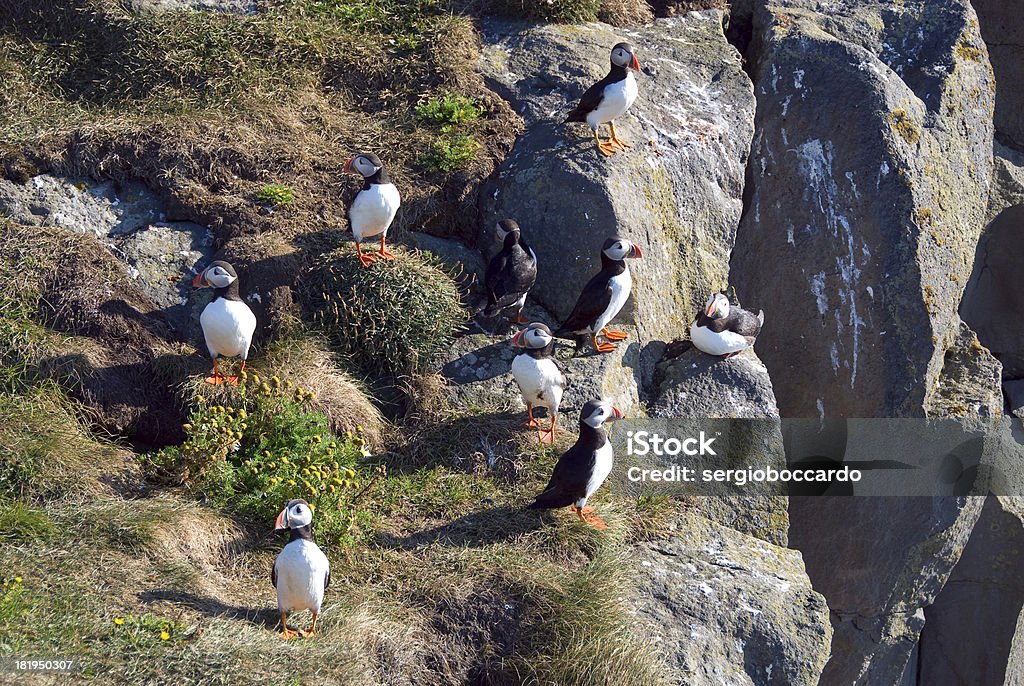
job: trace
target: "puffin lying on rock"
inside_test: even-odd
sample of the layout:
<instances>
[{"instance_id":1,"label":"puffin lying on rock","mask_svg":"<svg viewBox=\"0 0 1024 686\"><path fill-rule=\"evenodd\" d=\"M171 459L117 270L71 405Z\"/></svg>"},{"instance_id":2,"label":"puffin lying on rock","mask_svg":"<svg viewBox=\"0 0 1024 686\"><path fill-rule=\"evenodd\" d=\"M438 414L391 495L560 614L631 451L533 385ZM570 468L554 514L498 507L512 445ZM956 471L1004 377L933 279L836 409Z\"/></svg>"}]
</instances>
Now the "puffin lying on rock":
<instances>
[{"instance_id":1,"label":"puffin lying on rock","mask_svg":"<svg viewBox=\"0 0 1024 686\"><path fill-rule=\"evenodd\" d=\"M728 358L752 346L764 323L764 314L762 310L756 315L738 307L731 306L728 299L724 294L718 293L710 296L703 311L699 312L697 318L690 327L690 339L698 349L708 354Z\"/></svg>"},{"instance_id":2,"label":"puffin lying on rock","mask_svg":"<svg viewBox=\"0 0 1024 686\"><path fill-rule=\"evenodd\" d=\"M328 559L314 541L311 530L312 508L305 500L297 499L289 501L278 516L275 525L276 530L289 529L289 541L277 557L272 570L272 582L276 590L282 627L282 634L285 639L291 639L296 633L288 629L287 617L290 612L309 610L313 619L309 631L298 630L298 634L304 637L313 636L326 589L330 582L330 567Z\"/></svg>"},{"instance_id":3,"label":"puffin lying on rock","mask_svg":"<svg viewBox=\"0 0 1024 686\"><path fill-rule=\"evenodd\" d=\"M584 287L572 312L555 333L561 338L590 335L596 352L603 353L614 351L617 346L606 341L617 341L626 339L626 334L620 331L608 330L607 326L618 313L629 298L632 286L632 279L625 259L642 258L642 252L636 245L627 240L617 237L611 237L604 242L601 253L602 269ZM605 337L606 342L598 342L598 335Z\"/></svg>"},{"instance_id":4,"label":"puffin lying on rock","mask_svg":"<svg viewBox=\"0 0 1024 686\"><path fill-rule=\"evenodd\" d=\"M218 361L220 357L240 357L242 372L245 367L257 323L254 312L240 299L237 274L231 265L223 261L215 261L193 278L193 288L214 288L214 300L205 307L200 317L200 321L206 344L213 361L212 375L205 380L210 384L219 384L226 381L238 385L238 376L225 377L219 372Z\"/></svg>"},{"instance_id":5,"label":"puffin lying on rock","mask_svg":"<svg viewBox=\"0 0 1024 686\"><path fill-rule=\"evenodd\" d=\"M549 328L542 323L532 323L526 328L518 332L510 341L513 346L523 351L514 358L511 368L512 374L521 392L523 400L527 407L527 428L538 428L538 422L533 416L533 406L546 407L550 419L549 429L539 431L539 437L542 443L554 443L556 419L563 392L567 384L565 373L553 356L554 339Z\"/></svg>"},{"instance_id":6,"label":"puffin lying on rock","mask_svg":"<svg viewBox=\"0 0 1024 686\"><path fill-rule=\"evenodd\" d=\"M600 400L591 400L586 403L581 411L579 436L575 444L558 459L551 478L546 488L529 507L533 509L550 509L571 506L580 519L597 528L603 529L607 526L594 512L593 508L587 508L586 503L604 482L612 469L613 461L613 449L603 425L607 422L622 419L624 415L611 404Z\"/></svg>"},{"instance_id":7,"label":"puffin lying on rock","mask_svg":"<svg viewBox=\"0 0 1024 686\"><path fill-rule=\"evenodd\" d=\"M575 109L568 114L566 122L585 122L593 131L600 152L606 156L612 155L617 149L624 150L631 147L616 136L614 120L627 112L638 96L638 87L632 71L639 71L640 67L632 48L627 42L615 44L610 53L611 68L609 74L586 90ZM608 140L602 141L598 133L601 125L606 123L610 125L611 135Z\"/></svg>"},{"instance_id":8,"label":"puffin lying on rock","mask_svg":"<svg viewBox=\"0 0 1024 686\"><path fill-rule=\"evenodd\" d=\"M386 234L396 215L400 204L400 195L378 157L373 154L359 154L348 160L344 168L346 172L356 171L364 178L364 186L356 195L349 209L350 226L355 237L359 260L363 266L369 266L378 256L388 260L395 257L385 249ZM375 253L363 253L361 247L362 240L381 235L379 252Z\"/></svg>"},{"instance_id":9,"label":"puffin lying on rock","mask_svg":"<svg viewBox=\"0 0 1024 686\"><path fill-rule=\"evenodd\" d=\"M515 306L517 310L516 316L508 321L517 324L524 324L529 322L522 314L528 292L536 282L537 274L537 259L535 253L522 237L519 225L513 219L502 219L496 226L496 232L504 247L490 260L486 270L485 283L488 301L483 315L489 318L497 316L504 309Z\"/></svg>"}]
</instances>

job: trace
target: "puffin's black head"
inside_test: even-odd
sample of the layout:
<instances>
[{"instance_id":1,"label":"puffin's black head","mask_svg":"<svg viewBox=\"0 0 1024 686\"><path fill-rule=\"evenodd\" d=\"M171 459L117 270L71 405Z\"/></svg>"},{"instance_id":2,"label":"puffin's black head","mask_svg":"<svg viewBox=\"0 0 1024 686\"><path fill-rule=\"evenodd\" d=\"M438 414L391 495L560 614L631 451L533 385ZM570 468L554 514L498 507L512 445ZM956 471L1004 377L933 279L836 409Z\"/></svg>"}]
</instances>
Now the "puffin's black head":
<instances>
[{"instance_id":1,"label":"puffin's black head","mask_svg":"<svg viewBox=\"0 0 1024 686\"><path fill-rule=\"evenodd\" d=\"M641 250L633 243L625 239L615 236L606 239L602 247L602 254L612 261L621 261L627 258L643 258Z\"/></svg>"},{"instance_id":2,"label":"puffin's black head","mask_svg":"<svg viewBox=\"0 0 1024 686\"><path fill-rule=\"evenodd\" d=\"M582 407L580 418L580 422L596 429L601 427L605 423L611 421L615 421L623 418L623 413L611 404L602 400L590 400Z\"/></svg>"},{"instance_id":3,"label":"puffin's black head","mask_svg":"<svg viewBox=\"0 0 1024 686\"><path fill-rule=\"evenodd\" d=\"M620 42L612 48L610 57L612 65L623 68L639 71L640 67L638 61L630 44L625 42Z\"/></svg>"},{"instance_id":4,"label":"puffin's black head","mask_svg":"<svg viewBox=\"0 0 1024 686\"><path fill-rule=\"evenodd\" d=\"M383 168L382 162L375 154L369 153L361 153L349 159L346 163L344 169L347 172L355 171L365 178L370 178Z\"/></svg>"},{"instance_id":5,"label":"puffin's black head","mask_svg":"<svg viewBox=\"0 0 1024 686\"><path fill-rule=\"evenodd\" d=\"M730 304L728 299L723 293L717 293L710 296L707 301L705 308L705 315L712 319L716 319L728 317L730 312Z\"/></svg>"},{"instance_id":6,"label":"puffin's black head","mask_svg":"<svg viewBox=\"0 0 1024 686\"><path fill-rule=\"evenodd\" d=\"M539 322L534 322L514 335L510 341L513 347L537 350L544 348L552 343L553 336L548 326Z\"/></svg>"},{"instance_id":7,"label":"puffin's black head","mask_svg":"<svg viewBox=\"0 0 1024 686\"><path fill-rule=\"evenodd\" d=\"M288 502L285 507L278 516L275 523L275 530L286 529L296 529L310 526L312 519L312 507L305 501L301 499L295 499Z\"/></svg>"},{"instance_id":8,"label":"puffin's black head","mask_svg":"<svg viewBox=\"0 0 1024 686\"><path fill-rule=\"evenodd\" d=\"M518 241L521 231L517 221L507 218L499 221L496 225L495 230L498 237L503 243L508 241L510 235L514 237L513 242Z\"/></svg>"},{"instance_id":9,"label":"puffin's black head","mask_svg":"<svg viewBox=\"0 0 1024 686\"><path fill-rule=\"evenodd\" d=\"M192 284L196 288L226 288L238 279L237 273L232 266L227 262L218 260L212 263L195 277Z\"/></svg>"}]
</instances>

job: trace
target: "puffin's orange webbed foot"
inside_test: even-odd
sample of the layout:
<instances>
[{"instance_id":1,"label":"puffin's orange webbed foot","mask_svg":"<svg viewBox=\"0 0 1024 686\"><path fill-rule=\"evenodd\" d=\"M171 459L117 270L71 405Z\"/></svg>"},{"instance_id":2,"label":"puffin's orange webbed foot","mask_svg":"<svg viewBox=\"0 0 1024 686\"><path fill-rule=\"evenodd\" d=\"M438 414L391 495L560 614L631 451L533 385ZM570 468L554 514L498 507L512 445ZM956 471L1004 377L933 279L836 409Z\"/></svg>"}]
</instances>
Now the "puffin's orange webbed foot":
<instances>
[{"instance_id":1,"label":"puffin's orange webbed foot","mask_svg":"<svg viewBox=\"0 0 1024 686\"><path fill-rule=\"evenodd\" d=\"M381 250L376 254L386 260L391 260L395 259L395 255L385 250Z\"/></svg>"},{"instance_id":2,"label":"puffin's orange webbed foot","mask_svg":"<svg viewBox=\"0 0 1024 686\"><path fill-rule=\"evenodd\" d=\"M612 352L617 350L617 346L613 344L606 342L598 342L596 338L593 341L596 352L601 353L605 353Z\"/></svg>"},{"instance_id":3,"label":"puffin's orange webbed foot","mask_svg":"<svg viewBox=\"0 0 1024 686\"><path fill-rule=\"evenodd\" d=\"M226 378L219 374L215 374L205 378L205 383L212 385L219 385L225 382Z\"/></svg>"},{"instance_id":4,"label":"puffin's orange webbed foot","mask_svg":"<svg viewBox=\"0 0 1024 686\"><path fill-rule=\"evenodd\" d=\"M609 341L619 341L627 339L628 334L622 331L612 330L605 328L601 330L601 334Z\"/></svg>"},{"instance_id":5,"label":"puffin's orange webbed foot","mask_svg":"<svg viewBox=\"0 0 1024 686\"><path fill-rule=\"evenodd\" d=\"M607 525L599 516L592 514L588 515L584 515L583 520L588 524L598 530L603 530L607 529Z\"/></svg>"},{"instance_id":6,"label":"puffin's orange webbed foot","mask_svg":"<svg viewBox=\"0 0 1024 686\"><path fill-rule=\"evenodd\" d=\"M282 636L286 641L296 636L296 632L289 630L287 626L287 616L284 612L281 615Z\"/></svg>"},{"instance_id":7,"label":"puffin's orange webbed foot","mask_svg":"<svg viewBox=\"0 0 1024 686\"><path fill-rule=\"evenodd\" d=\"M508 317L509 323L516 324L526 324L530 323L529 318L525 317L520 310L515 317Z\"/></svg>"},{"instance_id":8,"label":"puffin's orange webbed foot","mask_svg":"<svg viewBox=\"0 0 1024 686\"><path fill-rule=\"evenodd\" d=\"M613 155L617 150L616 146L612 143L608 141L598 141L598 150L606 157Z\"/></svg>"},{"instance_id":9,"label":"puffin's orange webbed foot","mask_svg":"<svg viewBox=\"0 0 1024 686\"><path fill-rule=\"evenodd\" d=\"M235 375L224 377L224 381L233 386L238 386L240 382L239 376Z\"/></svg>"}]
</instances>

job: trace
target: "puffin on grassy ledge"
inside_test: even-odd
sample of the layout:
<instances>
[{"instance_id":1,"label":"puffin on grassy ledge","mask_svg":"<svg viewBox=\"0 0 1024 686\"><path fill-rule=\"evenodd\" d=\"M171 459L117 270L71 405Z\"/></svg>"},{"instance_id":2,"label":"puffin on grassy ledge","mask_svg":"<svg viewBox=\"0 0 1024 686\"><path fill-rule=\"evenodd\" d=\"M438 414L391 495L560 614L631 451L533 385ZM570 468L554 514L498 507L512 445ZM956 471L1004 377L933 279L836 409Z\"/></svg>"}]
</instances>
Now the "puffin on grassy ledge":
<instances>
[{"instance_id":1,"label":"puffin on grassy ledge","mask_svg":"<svg viewBox=\"0 0 1024 686\"><path fill-rule=\"evenodd\" d=\"M531 323L528 327L518 332L510 341L512 346L522 351L513 360L511 370L527 408L527 428L536 428L540 425L533 416L533 407L538 406L546 408L550 419L550 428L538 432L541 442L550 444L554 442L557 414L567 382L564 371L553 356L554 346L554 339L549 328L542 323Z\"/></svg>"},{"instance_id":2,"label":"puffin on grassy ledge","mask_svg":"<svg viewBox=\"0 0 1024 686\"><path fill-rule=\"evenodd\" d=\"M196 288L214 288L214 299L204 309L200 317L200 322L206 344L213 361L213 372L205 381L210 384L220 384L226 382L238 385L238 376L225 377L219 372L218 363L219 357L241 357L241 372L245 368L257 322L255 315L239 296L238 275L229 263L222 261L215 261L194 277L192 285Z\"/></svg>"},{"instance_id":3,"label":"puffin on grassy ledge","mask_svg":"<svg viewBox=\"0 0 1024 686\"><path fill-rule=\"evenodd\" d=\"M395 217L400 205L400 196L396 186L392 182L380 159L374 154L365 153L354 156L347 161L344 168L347 173L353 171L362 175L364 182L363 188L358 192L349 208L349 220L356 242L358 257L363 266L369 266L379 257L386 259L393 259L394 255L387 251L385 246L387 232ZM380 235L380 249L375 253L364 253L361 248L362 240Z\"/></svg>"},{"instance_id":4,"label":"puffin on grassy ledge","mask_svg":"<svg viewBox=\"0 0 1024 686\"><path fill-rule=\"evenodd\" d=\"M302 499L290 500L275 521L275 530L288 529L289 541L276 558L272 571L271 579L277 593L278 607L281 616L282 636L288 640L297 634L287 628L287 614L308 609L311 613L311 626L309 630L298 630L298 635L307 637L315 635L316 625L326 590L330 582L330 568L329 561L313 539L311 527L313 513L310 505Z\"/></svg>"}]
</instances>

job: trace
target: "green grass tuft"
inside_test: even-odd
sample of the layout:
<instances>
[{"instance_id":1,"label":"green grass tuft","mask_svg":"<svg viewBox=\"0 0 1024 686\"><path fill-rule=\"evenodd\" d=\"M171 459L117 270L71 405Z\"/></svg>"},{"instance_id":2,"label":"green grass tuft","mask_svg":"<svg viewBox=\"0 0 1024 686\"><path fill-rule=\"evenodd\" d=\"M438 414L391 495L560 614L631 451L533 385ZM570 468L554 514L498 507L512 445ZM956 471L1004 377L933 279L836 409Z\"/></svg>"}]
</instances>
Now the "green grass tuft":
<instances>
[{"instance_id":1,"label":"green grass tuft","mask_svg":"<svg viewBox=\"0 0 1024 686\"><path fill-rule=\"evenodd\" d=\"M443 131L449 131L451 127L463 125L475 121L483 114L484 110L474 98L454 93L448 93L440 97L430 99L420 103L416 108L416 115L422 122L441 127Z\"/></svg>"},{"instance_id":2,"label":"green grass tuft","mask_svg":"<svg viewBox=\"0 0 1024 686\"><path fill-rule=\"evenodd\" d=\"M465 167L473 158L480 145L470 135L463 133L445 134L435 140L430 149L423 159L423 164L426 169L434 171L449 172Z\"/></svg>"},{"instance_id":3,"label":"green grass tuft","mask_svg":"<svg viewBox=\"0 0 1024 686\"><path fill-rule=\"evenodd\" d=\"M294 201L294 192L292 188L284 184L276 183L272 183L264 186L256 192L255 196L258 201L265 204L276 207L286 206L290 204Z\"/></svg>"}]
</instances>

